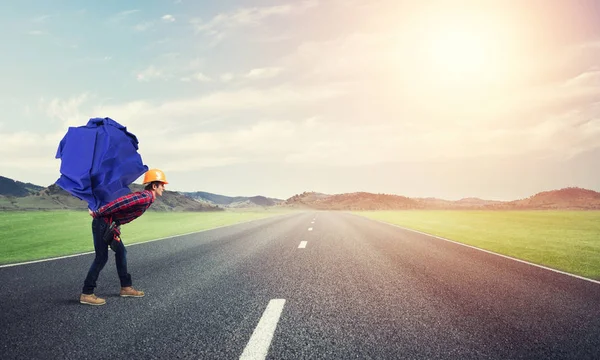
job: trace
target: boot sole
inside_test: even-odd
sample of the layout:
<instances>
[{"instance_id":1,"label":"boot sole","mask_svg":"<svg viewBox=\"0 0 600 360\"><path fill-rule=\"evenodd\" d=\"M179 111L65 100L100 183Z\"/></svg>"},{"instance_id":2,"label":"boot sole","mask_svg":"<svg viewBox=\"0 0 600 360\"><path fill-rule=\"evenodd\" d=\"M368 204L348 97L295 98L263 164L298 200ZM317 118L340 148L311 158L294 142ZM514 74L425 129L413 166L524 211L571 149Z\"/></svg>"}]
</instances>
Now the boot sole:
<instances>
[{"instance_id":1,"label":"boot sole","mask_svg":"<svg viewBox=\"0 0 600 360\"><path fill-rule=\"evenodd\" d=\"M95 306L99 306L107 304L105 303L107 302L99 303L93 303L81 301L79 302L82 304Z\"/></svg>"},{"instance_id":2,"label":"boot sole","mask_svg":"<svg viewBox=\"0 0 600 360\"><path fill-rule=\"evenodd\" d=\"M140 298L145 296L145 294L143 295L119 295L122 297L131 297Z\"/></svg>"}]
</instances>

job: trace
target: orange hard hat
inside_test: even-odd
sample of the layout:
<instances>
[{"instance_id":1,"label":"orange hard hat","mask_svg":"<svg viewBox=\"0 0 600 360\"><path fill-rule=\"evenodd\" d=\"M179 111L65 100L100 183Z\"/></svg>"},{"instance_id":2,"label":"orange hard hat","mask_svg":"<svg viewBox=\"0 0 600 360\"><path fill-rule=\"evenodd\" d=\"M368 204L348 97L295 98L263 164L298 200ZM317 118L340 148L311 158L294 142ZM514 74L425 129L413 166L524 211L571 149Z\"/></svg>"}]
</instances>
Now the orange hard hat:
<instances>
[{"instance_id":1,"label":"orange hard hat","mask_svg":"<svg viewBox=\"0 0 600 360\"><path fill-rule=\"evenodd\" d=\"M157 181L161 182L165 184L168 184L165 174L161 170L157 169L149 169L145 174L143 182L143 184L147 184L152 182Z\"/></svg>"}]
</instances>

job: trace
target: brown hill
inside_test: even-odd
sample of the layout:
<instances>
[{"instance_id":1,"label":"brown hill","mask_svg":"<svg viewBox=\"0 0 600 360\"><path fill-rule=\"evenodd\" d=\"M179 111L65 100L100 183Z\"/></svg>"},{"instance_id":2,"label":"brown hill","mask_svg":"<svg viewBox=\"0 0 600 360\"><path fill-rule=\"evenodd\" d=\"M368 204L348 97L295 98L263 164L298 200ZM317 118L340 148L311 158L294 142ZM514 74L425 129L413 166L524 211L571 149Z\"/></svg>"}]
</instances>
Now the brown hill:
<instances>
[{"instance_id":1,"label":"brown hill","mask_svg":"<svg viewBox=\"0 0 600 360\"><path fill-rule=\"evenodd\" d=\"M283 207L306 208L315 208L314 205L316 203L320 200L332 196L330 195L313 192L304 192L301 194L297 194L288 199L279 205Z\"/></svg>"},{"instance_id":2,"label":"brown hill","mask_svg":"<svg viewBox=\"0 0 600 360\"><path fill-rule=\"evenodd\" d=\"M600 209L600 193L595 191L576 187L571 187L558 190L546 191L538 193L528 198L509 202L507 205L512 208L529 209L566 209L585 210Z\"/></svg>"},{"instance_id":3,"label":"brown hill","mask_svg":"<svg viewBox=\"0 0 600 360\"><path fill-rule=\"evenodd\" d=\"M415 200L402 196L395 195L377 194L362 192L331 195L309 192L311 193L305 193L293 196L284 202L283 206L302 207L306 207L323 210L382 210L405 209L413 209L419 207L419 203Z\"/></svg>"},{"instance_id":4,"label":"brown hill","mask_svg":"<svg viewBox=\"0 0 600 360\"><path fill-rule=\"evenodd\" d=\"M321 199L318 203L323 209L348 210L384 210L407 209L414 209L419 208L419 203L413 199L404 196L381 194L375 194L363 192L357 192L359 193L342 194L334 195L330 197Z\"/></svg>"},{"instance_id":5,"label":"brown hill","mask_svg":"<svg viewBox=\"0 0 600 360\"><path fill-rule=\"evenodd\" d=\"M421 208L430 209L478 209L486 207L490 207L498 204L502 204L502 201L487 200L476 198L465 198L455 201L446 200L434 198L420 198L416 200L418 200Z\"/></svg>"},{"instance_id":6,"label":"brown hill","mask_svg":"<svg viewBox=\"0 0 600 360\"><path fill-rule=\"evenodd\" d=\"M292 207L309 208L323 210L391 210L414 209L463 210L518 210L522 209L533 210L555 209L576 210L600 210L600 193L590 190L579 188L566 188L564 189L542 192L525 199L507 202L480 199L476 198L466 198L454 201L432 198L410 198L396 195L380 194L375 194L363 192L331 195L307 192L293 196L285 201L281 206Z\"/></svg>"}]
</instances>

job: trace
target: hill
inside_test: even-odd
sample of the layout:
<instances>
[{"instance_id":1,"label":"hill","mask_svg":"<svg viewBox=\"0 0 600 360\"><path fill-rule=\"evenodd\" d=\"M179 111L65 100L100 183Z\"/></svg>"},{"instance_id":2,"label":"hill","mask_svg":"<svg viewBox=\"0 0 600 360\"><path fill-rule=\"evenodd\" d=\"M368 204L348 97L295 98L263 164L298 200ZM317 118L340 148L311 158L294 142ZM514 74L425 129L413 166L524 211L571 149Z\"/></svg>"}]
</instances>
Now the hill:
<instances>
[{"instance_id":1,"label":"hill","mask_svg":"<svg viewBox=\"0 0 600 360\"><path fill-rule=\"evenodd\" d=\"M311 192L305 192L288 199L283 206L294 206L306 207L323 210L381 210L404 209L413 209L418 208L418 201L403 196L380 194L375 194L363 192L329 195Z\"/></svg>"},{"instance_id":2,"label":"hill","mask_svg":"<svg viewBox=\"0 0 600 360\"><path fill-rule=\"evenodd\" d=\"M8 197L8 196L21 197L27 196L35 193L43 189L43 187L29 183L25 183L1 176L0 177L0 195Z\"/></svg>"},{"instance_id":3,"label":"hill","mask_svg":"<svg viewBox=\"0 0 600 360\"><path fill-rule=\"evenodd\" d=\"M432 198L410 198L396 195L380 194L375 194L363 192L331 195L310 192L294 195L281 204L282 207L307 208L323 210L395 210L418 209L457 210L543 210L547 209L582 210L600 210L600 193L586 189L573 187L556 190L542 192L525 199L505 202L475 198L466 198L454 201Z\"/></svg>"},{"instance_id":4,"label":"hill","mask_svg":"<svg viewBox=\"0 0 600 360\"><path fill-rule=\"evenodd\" d=\"M546 191L538 193L528 198L520 200L513 201L506 204L509 208L524 209L559 209L582 210L596 210L600 209L600 193L595 191L576 187L571 187L558 190Z\"/></svg>"},{"instance_id":5,"label":"hill","mask_svg":"<svg viewBox=\"0 0 600 360\"><path fill-rule=\"evenodd\" d=\"M19 197L11 196L0 196L0 210L86 210L87 208L87 203L73 196L55 184L52 184L46 188L40 187L39 191L26 196ZM158 197L155 202L147 211L223 211L224 209L214 205L200 203L192 199L173 191L165 191L162 197ZM143 185L132 184L129 188L133 191L138 191L143 190Z\"/></svg>"},{"instance_id":6,"label":"hill","mask_svg":"<svg viewBox=\"0 0 600 360\"><path fill-rule=\"evenodd\" d=\"M162 197L157 197L156 202L148 209L155 211L223 211L224 209L218 206L209 204L205 204L198 202L175 191L171 191L165 190ZM140 191L144 189L143 185L133 184L128 187L133 191Z\"/></svg>"},{"instance_id":7,"label":"hill","mask_svg":"<svg viewBox=\"0 0 600 360\"><path fill-rule=\"evenodd\" d=\"M283 207L306 208L319 208L317 204L322 200L327 198L331 196L331 195L313 192L304 192L301 194L297 194L288 199L279 205Z\"/></svg>"},{"instance_id":8,"label":"hill","mask_svg":"<svg viewBox=\"0 0 600 360\"><path fill-rule=\"evenodd\" d=\"M277 205L284 201L280 199L270 198L263 196L244 197L240 196L232 197L199 191L195 192L180 192L181 194L198 201L202 203L217 205L225 207L236 208L263 207L269 207Z\"/></svg>"},{"instance_id":9,"label":"hill","mask_svg":"<svg viewBox=\"0 0 600 360\"><path fill-rule=\"evenodd\" d=\"M417 209L462 210L600 210L600 193L592 190L575 187L541 192L524 199L509 201L495 201L470 197L454 201L435 198L411 198L399 195L358 192L332 195L314 192L304 192L283 200L262 196L244 197L240 196L232 197L205 192L187 192L165 191L162 197L159 197L149 211L222 211L227 208L279 207L327 210L394 210ZM71 209L86 210L86 203L74 197L55 184L45 187L17 181L0 176L0 210L38 210ZM129 187L133 191L143 190L143 185L133 184Z\"/></svg>"}]
</instances>

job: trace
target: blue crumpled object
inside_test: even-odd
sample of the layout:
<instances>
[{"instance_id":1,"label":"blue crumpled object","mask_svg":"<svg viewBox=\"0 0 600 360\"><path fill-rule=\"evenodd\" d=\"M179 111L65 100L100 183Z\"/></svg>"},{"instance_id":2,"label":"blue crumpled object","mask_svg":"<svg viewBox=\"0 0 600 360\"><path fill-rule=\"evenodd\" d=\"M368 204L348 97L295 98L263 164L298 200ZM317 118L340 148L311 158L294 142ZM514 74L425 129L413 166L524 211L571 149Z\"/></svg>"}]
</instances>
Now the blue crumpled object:
<instances>
[{"instance_id":1,"label":"blue crumpled object","mask_svg":"<svg viewBox=\"0 0 600 360\"><path fill-rule=\"evenodd\" d=\"M135 135L127 131L126 127L107 117L108 118L93 118L88 121L87 125L78 127L69 127L68 131L61 141L56 154L56 159L61 159L60 178L55 182L60 187L74 196L87 202L90 209L94 210L132 191L127 187L147 171L148 167L143 164L141 156L138 152L138 141Z\"/></svg>"}]
</instances>

